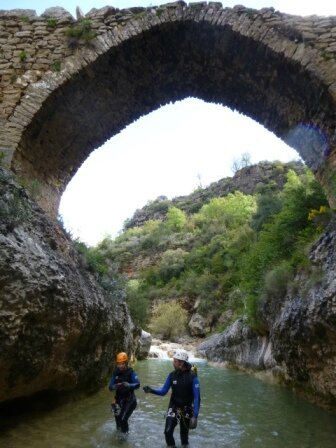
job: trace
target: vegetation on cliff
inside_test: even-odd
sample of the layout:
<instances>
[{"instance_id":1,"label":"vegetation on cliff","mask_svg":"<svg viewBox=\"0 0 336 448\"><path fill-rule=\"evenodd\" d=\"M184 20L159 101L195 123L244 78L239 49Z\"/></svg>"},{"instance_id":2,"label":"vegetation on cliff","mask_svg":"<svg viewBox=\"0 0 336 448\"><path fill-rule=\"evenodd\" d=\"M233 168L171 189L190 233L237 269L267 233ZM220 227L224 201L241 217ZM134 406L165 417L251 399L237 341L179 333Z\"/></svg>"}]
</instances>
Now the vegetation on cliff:
<instances>
[{"instance_id":1,"label":"vegetation on cliff","mask_svg":"<svg viewBox=\"0 0 336 448\"><path fill-rule=\"evenodd\" d=\"M151 310L155 308L157 317L157 305L163 302L177 303L191 315L196 310L204 319L209 330L221 330L242 315L246 314L252 327L261 332L266 331L260 305L265 300L276 302L280 300L288 288L294 288L294 274L301 270L312 270L307 254L307 250L328 221L331 212L322 189L310 171L302 169L298 172L289 170L283 187L269 178L258 184L254 194L245 194L237 190L221 197L214 197L205 202L196 212L187 212L176 205L169 204L164 219L150 219L137 227L128 227L116 239L106 238L94 248L85 248L87 259L102 281L110 278L113 284L126 284L126 297L134 322L146 329L150 321Z\"/></svg>"}]
</instances>

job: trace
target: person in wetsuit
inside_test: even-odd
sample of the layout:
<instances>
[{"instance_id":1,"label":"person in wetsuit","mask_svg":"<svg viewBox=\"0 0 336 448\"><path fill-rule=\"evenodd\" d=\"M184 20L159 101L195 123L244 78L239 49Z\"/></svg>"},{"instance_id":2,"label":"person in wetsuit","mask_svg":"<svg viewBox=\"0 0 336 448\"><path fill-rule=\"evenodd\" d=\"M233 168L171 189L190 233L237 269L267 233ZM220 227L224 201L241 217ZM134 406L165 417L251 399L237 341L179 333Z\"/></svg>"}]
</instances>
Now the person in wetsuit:
<instances>
[{"instance_id":1,"label":"person in wetsuit","mask_svg":"<svg viewBox=\"0 0 336 448\"><path fill-rule=\"evenodd\" d=\"M180 423L180 435L182 447L188 446L189 430L196 428L200 404L200 386L197 376L192 370L191 365L188 361L188 353L184 350L177 350L173 356L173 362L174 370L168 376L164 384L161 388L154 388L150 386L143 387L144 392L162 396L166 395L170 388L173 390L169 402L168 411L166 415L165 428L164 432L166 441L168 447L175 447L175 441L173 435L174 430L178 422Z\"/></svg>"},{"instance_id":2,"label":"person in wetsuit","mask_svg":"<svg viewBox=\"0 0 336 448\"><path fill-rule=\"evenodd\" d=\"M126 353L122 352L117 354L116 361L117 367L113 373L109 385L109 391L116 391L114 400L111 406L115 416L116 426L122 433L127 433L129 429L128 419L130 417L137 405L136 396L135 398L134 390L140 387L139 379L133 369L128 366L128 357Z\"/></svg>"}]
</instances>

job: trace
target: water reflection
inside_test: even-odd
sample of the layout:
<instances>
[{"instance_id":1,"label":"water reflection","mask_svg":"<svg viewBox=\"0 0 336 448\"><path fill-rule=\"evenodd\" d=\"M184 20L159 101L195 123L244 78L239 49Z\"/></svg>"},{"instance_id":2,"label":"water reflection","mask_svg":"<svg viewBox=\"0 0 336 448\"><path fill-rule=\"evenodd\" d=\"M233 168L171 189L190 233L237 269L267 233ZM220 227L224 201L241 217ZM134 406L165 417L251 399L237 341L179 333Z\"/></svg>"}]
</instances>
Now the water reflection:
<instances>
[{"instance_id":1,"label":"water reflection","mask_svg":"<svg viewBox=\"0 0 336 448\"><path fill-rule=\"evenodd\" d=\"M204 364L199 364L198 369L201 385L202 400L198 428L190 433L190 446L194 448L208 447L215 448L249 448L253 447L268 448L334 448L336 444L336 416L313 406L297 398L289 391L279 386L268 384L239 372L214 367ZM164 425L164 416L170 396L159 397L137 390L138 406L130 420L130 432L126 439L115 430L114 418L110 411L111 394L105 389L90 397L35 416L29 419L23 419L16 425L0 434L0 445L9 448L60 448L96 448L139 447L160 448L165 446L163 433ZM142 384L161 385L172 368L172 361L156 360L137 362L136 369Z\"/></svg>"}]
</instances>

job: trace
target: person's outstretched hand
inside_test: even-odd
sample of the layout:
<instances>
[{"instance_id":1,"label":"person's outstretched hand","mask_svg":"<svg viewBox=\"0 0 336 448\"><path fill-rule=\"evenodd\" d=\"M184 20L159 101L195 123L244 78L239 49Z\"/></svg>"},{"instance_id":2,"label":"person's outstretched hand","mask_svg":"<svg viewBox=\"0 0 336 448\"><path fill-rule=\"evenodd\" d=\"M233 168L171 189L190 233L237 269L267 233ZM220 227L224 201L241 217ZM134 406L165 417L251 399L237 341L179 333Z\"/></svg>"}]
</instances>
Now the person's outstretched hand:
<instances>
[{"instance_id":1,"label":"person's outstretched hand","mask_svg":"<svg viewBox=\"0 0 336 448\"><path fill-rule=\"evenodd\" d=\"M150 386L145 386L144 385L143 390L145 393L150 393L152 390Z\"/></svg>"},{"instance_id":2,"label":"person's outstretched hand","mask_svg":"<svg viewBox=\"0 0 336 448\"><path fill-rule=\"evenodd\" d=\"M189 429L196 429L197 425L197 417L194 416L190 418Z\"/></svg>"}]
</instances>

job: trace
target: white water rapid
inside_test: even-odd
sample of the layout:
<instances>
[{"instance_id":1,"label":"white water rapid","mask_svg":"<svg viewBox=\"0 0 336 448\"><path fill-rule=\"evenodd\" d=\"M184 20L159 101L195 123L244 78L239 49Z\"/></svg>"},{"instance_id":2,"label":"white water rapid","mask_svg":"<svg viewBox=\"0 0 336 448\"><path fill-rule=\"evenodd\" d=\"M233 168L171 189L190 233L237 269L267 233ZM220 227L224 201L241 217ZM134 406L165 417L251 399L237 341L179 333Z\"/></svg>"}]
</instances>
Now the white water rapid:
<instances>
[{"instance_id":1,"label":"white water rapid","mask_svg":"<svg viewBox=\"0 0 336 448\"><path fill-rule=\"evenodd\" d=\"M195 350L191 343L181 344L183 343L164 342L157 339L153 339L151 347L149 353L148 358L154 359L165 360L172 360L174 352L178 349L185 349L188 354L190 363L206 363L206 360L195 356Z\"/></svg>"}]
</instances>

